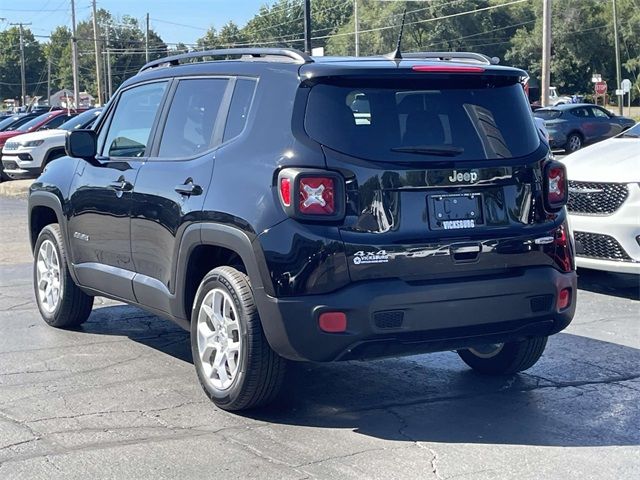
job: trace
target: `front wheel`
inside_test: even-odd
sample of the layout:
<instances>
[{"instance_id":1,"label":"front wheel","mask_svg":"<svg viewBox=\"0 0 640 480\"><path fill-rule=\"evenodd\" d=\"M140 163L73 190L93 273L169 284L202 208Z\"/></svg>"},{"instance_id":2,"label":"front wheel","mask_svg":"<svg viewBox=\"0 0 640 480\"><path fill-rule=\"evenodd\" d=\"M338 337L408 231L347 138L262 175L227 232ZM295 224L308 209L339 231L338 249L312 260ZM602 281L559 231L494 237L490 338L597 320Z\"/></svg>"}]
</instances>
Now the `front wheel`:
<instances>
[{"instance_id":1,"label":"front wheel","mask_svg":"<svg viewBox=\"0 0 640 480\"><path fill-rule=\"evenodd\" d=\"M203 279L197 292L191 317L191 350L198 378L207 396L220 408L231 411L253 408L269 403L276 397L283 383L286 361L272 350L264 334L255 304L252 290L248 277L241 272L231 267L224 266L213 269Z\"/></svg>"},{"instance_id":2,"label":"front wheel","mask_svg":"<svg viewBox=\"0 0 640 480\"><path fill-rule=\"evenodd\" d=\"M80 290L71 277L68 267L67 256L63 239L59 226L55 224L50 224L42 229L36 243L34 253L33 279L37 304L41 315L48 325L59 328L69 328L76 327L85 322L91 313L94 299Z\"/></svg>"},{"instance_id":3,"label":"front wheel","mask_svg":"<svg viewBox=\"0 0 640 480\"><path fill-rule=\"evenodd\" d=\"M541 357L545 349L547 341L547 336L529 338L525 340L479 346L463 350L458 350L458 354L465 363L473 369L481 373L493 375L502 375L511 374L526 370L534 365Z\"/></svg>"}]
</instances>

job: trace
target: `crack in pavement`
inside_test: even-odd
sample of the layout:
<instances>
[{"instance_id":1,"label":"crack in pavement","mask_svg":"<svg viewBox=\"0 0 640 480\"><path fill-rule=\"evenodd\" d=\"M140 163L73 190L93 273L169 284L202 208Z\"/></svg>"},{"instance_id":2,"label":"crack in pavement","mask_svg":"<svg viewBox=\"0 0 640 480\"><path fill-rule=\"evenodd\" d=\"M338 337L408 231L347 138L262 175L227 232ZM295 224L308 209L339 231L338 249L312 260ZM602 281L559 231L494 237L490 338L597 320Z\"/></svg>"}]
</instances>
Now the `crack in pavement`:
<instances>
[{"instance_id":1,"label":"crack in pavement","mask_svg":"<svg viewBox=\"0 0 640 480\"><path fill-rule=\"evenodd\" d=\"M223 432L236 429L246 429L250 430L263 427L265 425L259 425L255 427L245 426L233 426L225 427L215 430L198 430L195 428L183 428L172 435L158 436L149 436L136 439L88 443L65 448L52 448L45 452L20 455L14 457L0 462L0 469L5 465L11 463L17 463L42 458L52 457L70 454L78 452L84 452L97 451L115 447L123 447L135 445L143 445L151 443L161 443L190 438L197 438L209 436L215 436ZM221 438L226 438L222 434Z\"/></svg>"},{"instance_id":2,"label":"crack in pavement","mask_svg":"<svg viewBox=\"0 0 640 480\"><path fill-rule=\"evenodd\" d=\"M399 435L413 443L418 448L428 451L431 456L430 465L431 463L432 472L436 479L442 480L443 478L440 474L437 467L438 455L436 451L418 440L412 437L405 431L409 426L405 418L398 412L391 408L382 409L391 414L400 424L398 431Z\"/></svg>"}]
</instances>

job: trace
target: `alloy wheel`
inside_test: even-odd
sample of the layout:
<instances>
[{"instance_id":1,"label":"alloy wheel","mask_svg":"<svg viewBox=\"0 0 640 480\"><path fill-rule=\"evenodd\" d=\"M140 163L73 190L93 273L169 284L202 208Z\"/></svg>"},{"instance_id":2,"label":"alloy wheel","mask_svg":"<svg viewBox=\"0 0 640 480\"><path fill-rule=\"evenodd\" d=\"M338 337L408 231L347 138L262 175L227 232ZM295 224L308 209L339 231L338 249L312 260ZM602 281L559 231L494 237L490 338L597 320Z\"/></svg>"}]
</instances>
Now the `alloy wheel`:
<instances>
[{"instance_id":1,"label":"alloy wheel","mask_svg":"<svg viewBox=\"0 0 640 480\"><path fill-rule=\"evenodd\" d=\"M37 256L37 263L36 274L37 290L41 307L48 313L54 312L57 307L62 295L61 270L58 253L52 241L46 239L40 246Z\"/></svg>"},{"instance_id":2,"label":"alloy wheel","mask_svg":"<svg viewBox=\"0 0 640 480\"><path fill-rule=\"evenodd\" d=\"M231 386L238 373L243 344L242 339L238 314L235 304L228 293L218 288L214 288L205 295L198 314L197 337L198 353L205 379L215 388L219 390L226 390Z\"/></svg>"}]
</instances>

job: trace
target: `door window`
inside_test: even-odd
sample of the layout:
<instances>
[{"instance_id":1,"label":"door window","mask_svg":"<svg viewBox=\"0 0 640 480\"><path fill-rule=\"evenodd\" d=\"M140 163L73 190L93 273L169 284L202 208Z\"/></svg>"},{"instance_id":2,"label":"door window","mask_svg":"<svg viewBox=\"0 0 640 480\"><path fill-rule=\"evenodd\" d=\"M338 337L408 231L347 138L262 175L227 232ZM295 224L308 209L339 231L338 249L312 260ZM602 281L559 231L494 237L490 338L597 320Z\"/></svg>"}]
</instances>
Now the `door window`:
<instances>
[{"instance_id":1,"label":"door window","mask_svg":"<svg viewBox=\"0 0 640 480\"><path fill-rule=\"evenodd\" d=\"M213 145L213 138L218 112L229 81L225 79L205 78L181 80L175 92L163 131L159 149L159 157L169 158L190 157L210 149Z\"/></svg>"},{"instance_id":2,"label":"door window","mask_svg":"<svg viewBox=\"0 0 640 480\"><path fill-rule=\"evenodd\" d=\"M585 107L578 107L580 108L575 108L571 110L570 111L572 115L578 118L587 118L591 117L590 111L591 110Z\"/></svg>"},{"instance_id":3,"label":"door window","mask_svg":"<svg viewBox=\"0 0 640 480\"><path fill-rule=\"evenodd\" d=\"M102 155L110 157L142 157L145 153L150 137L152 128L168 82L159 82L135 87L125 91L121 94L107 130L103 129L99 139Z\"/></svg>"},{"instance_id":4,"label":"door window","mask_svg":"<svg viewBox=\"0 0 640 480\"><path fill-rule=\"evenodd\" d=\"M608 119L609 117L605 112L597 108L592 107L591 109L595 117L598 118Z\"/></svg>"}]
</instances>

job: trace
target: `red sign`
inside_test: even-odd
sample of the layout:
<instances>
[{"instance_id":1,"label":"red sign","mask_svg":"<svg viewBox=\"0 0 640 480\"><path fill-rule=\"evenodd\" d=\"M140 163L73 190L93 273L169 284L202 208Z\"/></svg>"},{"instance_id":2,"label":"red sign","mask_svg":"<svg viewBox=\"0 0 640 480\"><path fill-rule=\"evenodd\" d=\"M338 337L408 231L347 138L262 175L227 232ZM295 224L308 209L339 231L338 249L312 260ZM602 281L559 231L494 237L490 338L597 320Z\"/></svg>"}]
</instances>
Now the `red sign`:
<instances>
[{"instance_id":1,"label":"red sign","mask_svg":"<svg viewBox=\"0 0 640 480\"><path fill-rule=\"evenodd\" d=\"M599 95L603 95L607 93L607 83L603 81L599 82L595 82L595 93Z\"/></svg>"}]
</instances>

